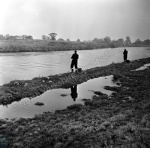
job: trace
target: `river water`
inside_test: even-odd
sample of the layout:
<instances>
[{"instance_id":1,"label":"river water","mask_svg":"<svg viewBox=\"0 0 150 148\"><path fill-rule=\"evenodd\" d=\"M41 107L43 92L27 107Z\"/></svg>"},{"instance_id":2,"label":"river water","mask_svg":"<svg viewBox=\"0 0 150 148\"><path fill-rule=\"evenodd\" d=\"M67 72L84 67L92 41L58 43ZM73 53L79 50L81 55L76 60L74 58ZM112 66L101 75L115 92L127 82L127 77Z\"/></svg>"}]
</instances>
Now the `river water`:
<instances>
[{"instance_id":1,"label":"river water","mask_svg":"<svg viewBox=\"0 0 150 148\"><path fill-rule=\"evenodd\" d=\"M112 82L112 76L108 76L106 77L102 77L90 80L86 82L72 88L68 89L59 89L51 90L47 91L43 94L30 100L29 98L25 98L18 102L14 102L8 106L4 106L0 105L0 118L7 118L26 117L24 118L32 117L36 114L40 114L44 112L50 111L52 112L56 110L63 109L70 105L79 103L84 105L83 98L91 99L94 94L93 90L94 91L100 91L109 95L113 92L104 89L104 86L118 86ZM49 76L49 75L62 73L70 71L71 56L74 51L57 51L53 52L49 52L19 53L0 53L0 85L8 83L12 80L19 79L21 80L26 79L31 79L38 76ZM98 66L102 66L107 65L113 62L123 62L123 47L118 49L108 49L86 50L78 51L79 57L79 67L86 69ZM135 48L129 47L131 48L127 48L128 52L128 59L131 60L150 57L150 48L141 47L139 48ZM36 106L34 103L41 102L45 104L42 106Z\"/></svg>"},{"instance_id":2,"label":"river water","mask_svg":"<svg viewBox=\"0 0 150 148\"><path fill-rule=\"evenodd\" d=\"M2 85L16 79L21 80L31 79L35 77L42 76L49 76L49 75L62 73L70 71L71 56L73 53L73 51L54 51L50 52L40 52L12 53L0 53L0 85ZM123 53L124 48L117 48L113 49L104 49L88 50L84 50L78 51L79 57L79 67L85 69L94 67L99 66L107 65L113 62L122 62L123 60L123 56L122 51ZM146 50L150 48L150 47L129 47L131 48L127 48L128 52L128 59L131 60L150 57L150 50Z\"/></svg>"}]
</instances>

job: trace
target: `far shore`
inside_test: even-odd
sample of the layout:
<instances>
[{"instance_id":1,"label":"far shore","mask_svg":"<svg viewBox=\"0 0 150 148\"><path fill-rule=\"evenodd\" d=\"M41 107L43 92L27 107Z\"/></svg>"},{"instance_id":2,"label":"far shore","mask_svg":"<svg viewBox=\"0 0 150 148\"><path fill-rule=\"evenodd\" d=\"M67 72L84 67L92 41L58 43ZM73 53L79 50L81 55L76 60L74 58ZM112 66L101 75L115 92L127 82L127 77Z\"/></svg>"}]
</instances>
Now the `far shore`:
<instances>
[{"instance_id":1,"label":"far shore","mask_svg":"<svg viewBox=\"0 0 150 148\"><path fill-rule=\"evenodd\" d=\"M1 40L0 43L0 53L5 53L28 52L43 52L56 51L60 51L77 50L90 50L95 49L110 48L110 46L106 44L102 44L93 42L86 42L68 41L54 41L36 40Z\"/></svg>"},{"instance_id":2,"label":"far shore","mask_svg":"<svg viewBox=\"0 0 150 148\"><path fill-rule=\"evenodd\" d=\"M86 42L68 41L54 41L36 40L0 40L0 53L9 53L26 52L43 52L56 51L60 51L77 50L87 50L98 49L109 48L113 48L124 47L117 44L110 44L95 42ZM150 45L134 45L134 44L129 47L150 47Z\"/></svg>"}]
</instances>

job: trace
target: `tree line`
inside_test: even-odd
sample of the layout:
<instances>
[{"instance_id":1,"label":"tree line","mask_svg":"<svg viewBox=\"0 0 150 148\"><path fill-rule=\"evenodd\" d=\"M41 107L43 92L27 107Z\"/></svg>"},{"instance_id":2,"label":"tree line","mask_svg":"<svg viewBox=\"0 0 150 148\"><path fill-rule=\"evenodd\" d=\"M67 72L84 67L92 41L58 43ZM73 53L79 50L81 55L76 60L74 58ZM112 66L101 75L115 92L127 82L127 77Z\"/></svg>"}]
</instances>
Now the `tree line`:
<instances>
[{"instance_id":1,"label":"tree line","mask_svg":"<svg viewBox=\"0 0 150 148\"><path fill-rule=\"evenodd\" d=\"M32 39L33 41L33 37L30 35L22 35L18 36L20 35L15 35L15 36L7 34L5 35L0 34L0 40L17 40L21 39L19 40L23 39L21 40Z\"/></svg>"},{"instance_id":2,"label":"tree line","mask_svg":"<svg viewBox=\"0 0 150 148\"><path fill-rule=\"evenodd\" d=\"M100 38L95 38L92 40L85 40L82 42L86 43L90 43L94 44L103 48L103 47L106 48L104 47L109 47L113 48L123 46L149 46L150 44L150 39L143 40L143 41L139 39L138 39L134 42L132 42L130 37L128 35L125 39L121 38L117 39L118 40L113 40L108 36L107 36L103 38L98 39ZM18 35L15 36L7 34L5 35L0 34L0 40L14 40L23 39L21 40L32 39L33 41L33 37L30 35L22 35L18 36ZM50 41L50 40L54 41L65 42L70 42L70 39L65 40L65 39L62 38L56 39L57 34L55 33L50 33L49 36L45 35L42 35L42 40ZM80 39L77 39L76 42L80 42L81 43Z\"/></svg>"},{"instance_id":3,"label":"tree line","mask_svg":"<svg viewBox=\"0 0 150 148\"><path fill-rule=\"evenodd\" d=\"M131 44L134 46L141 46L148 45L146 46L150 45L150 39L145 39L147 40L142 41L139 39L138 39L133 43Z\"/></svg>"},{"instance_id":4,"label":"tree line","mask_svg":"<svg viewBox=\"0 0 150 148\"><path fill-rule=\"evenodd\" d=\"M121 38L117 39L118 40L113 40L108 36L104 37L106 38L99 38L101 39L95 38L92 40L85 40L82 42L86 43L90 43L99 44L100 46L100 43L102 47L109 47L113 48L122 46L126 47L124 46L141 46L148 45L146 46L150 45L150 40L148 39L147 39L143 41L142 41L139 39L138 39L134 42L132 42L130 37L128 35L125 39ZM50 40L62 42L70 42L70 39L65 40L65 39L62 38L56 39L56 35L58 35L56 33L53 33L49 34L49 36L43 35L42 36L42 40L48 40L46 41ZM76 43L77 42L81 42L80 39L77 39Z\"/></svg>"}]
</instances>

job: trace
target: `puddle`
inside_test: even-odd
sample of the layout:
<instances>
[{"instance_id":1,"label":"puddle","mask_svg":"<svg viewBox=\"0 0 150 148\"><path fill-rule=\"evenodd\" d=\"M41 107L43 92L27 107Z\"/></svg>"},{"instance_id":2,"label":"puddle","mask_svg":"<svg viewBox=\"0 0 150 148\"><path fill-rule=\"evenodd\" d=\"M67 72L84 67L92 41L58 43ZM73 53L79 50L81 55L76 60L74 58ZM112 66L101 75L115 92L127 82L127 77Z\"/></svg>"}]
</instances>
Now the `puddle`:
<instances>
[{"instance_id":1,"label":"puddle","mask_svg":"<svg viewBox=\"0 0 150 148\"><path fill-rule=\"evenodd\" d=\"M146 69L150 66L150 62L149 64L145 64L145 65L137 69L136 69L132 71L137 71Z\"/></svg>"},{"instance_id":2,"label":"puddle","mask_svg":"<svg viewBox=\"0 0 150 148\"><path fill-rule=\"evenodd\" d=\"M33 117L34 115L43 113L48 111L53 112L56 110L64 109L68 106L74 104L84 104L83 99L91 99L94 94L93 90L94 91L101 91L101 92L106 94L111 95L112 91L106 90L102 87L107 86L119 86L112 82L112 80L113 76L111 75L112 76L103 77L92 79L88 81L78 85L71 87L73 88L65 89L59 89L49 90L47 91L43 94L37 97L31 99L27 98L25 98L18 102L14 102L11 104L7 106L0 105L0 118L11 118L22 117L26 118ZM40 106L34 105L38 102L44 103L44 105Z\"/></svg>"}]
</instances>

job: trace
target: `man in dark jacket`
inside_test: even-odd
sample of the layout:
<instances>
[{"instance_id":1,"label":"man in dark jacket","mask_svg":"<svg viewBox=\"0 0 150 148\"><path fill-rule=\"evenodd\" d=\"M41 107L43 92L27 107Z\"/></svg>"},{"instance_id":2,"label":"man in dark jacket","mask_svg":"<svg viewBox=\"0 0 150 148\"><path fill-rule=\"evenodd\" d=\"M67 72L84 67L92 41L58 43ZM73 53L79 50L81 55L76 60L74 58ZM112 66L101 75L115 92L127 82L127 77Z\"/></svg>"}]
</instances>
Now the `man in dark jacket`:
<instances>
[{"instance_id":1,"label":"man in dark jacket","mask_svg":"<svg viewBox=\"0 0 150 148\"><path fill-rule=\"evenodd\" d=\"M127 60L127 58L128 52L125 48L123 53L124 57L124 62L128 61Z\"/></svg>"},{"instance_id":2,"label":"man in dark jacket","mask_svg":"<svg viewBox=\"0 0 150 148\"><path fill-rule=\"evenodd\" d=\"M75 66L76 71L78 68L77 63L78 65L78 61L79 55L78 56L76 49L75 52L72 56L71 58L72 60L71 65L71 69L73 73L73 67Z\"/></svg>"}]
</instances>

